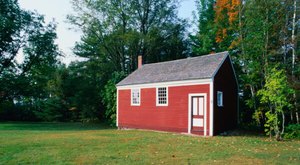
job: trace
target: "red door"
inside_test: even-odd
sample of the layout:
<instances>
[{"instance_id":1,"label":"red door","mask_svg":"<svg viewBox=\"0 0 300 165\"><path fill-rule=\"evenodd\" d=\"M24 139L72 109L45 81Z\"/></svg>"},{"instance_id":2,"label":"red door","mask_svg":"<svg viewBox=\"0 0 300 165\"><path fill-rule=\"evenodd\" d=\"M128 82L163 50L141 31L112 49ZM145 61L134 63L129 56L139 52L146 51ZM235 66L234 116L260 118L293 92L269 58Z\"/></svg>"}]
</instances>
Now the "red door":
<instances>
[{"instance_id":1,"label":"red door","mask_svg":"<svg viewBox=\"0 0 300 165\"><path fill-rule=\"evenodd\" d=\"M192 99L192 113L191 127L193 132L197 132L201 134L204 132L204 119L205 111L204 100L204 96L193 96Z\"/></svg>"}]
</instances>

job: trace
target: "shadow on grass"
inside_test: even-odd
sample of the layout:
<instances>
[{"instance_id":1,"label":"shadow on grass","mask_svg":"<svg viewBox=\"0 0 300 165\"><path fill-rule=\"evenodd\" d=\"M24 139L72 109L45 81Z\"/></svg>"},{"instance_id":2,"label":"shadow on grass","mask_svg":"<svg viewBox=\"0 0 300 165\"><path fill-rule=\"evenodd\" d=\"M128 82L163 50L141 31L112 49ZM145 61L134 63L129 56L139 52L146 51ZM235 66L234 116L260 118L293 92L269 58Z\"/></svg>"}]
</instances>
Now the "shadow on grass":
<instances>
[{"instance_id":1,"label":"shadow on grass","mask_svg":"<svg viewBox=\"0 0 300 165\"><path fill-rule=\"evenodd\" d=\"M97 130L101 130L116 129L116 127L112 127L108 124L103 122L103 123L100 122L96 123L91 123L71 122L0 122L0 131L9 130L20 131L24 130L25 131L80 131ZM248 130L239 128L237 129L218 134L215 136L224 137L231 137L235 136L248 137L266 137L264 133L259 130ZM147 130L150 131L152 130Z\"/></svg>"},{"instance_id":2,"label":"shadow on grass","mask_svg":"<svg viewBox=\"0 0 300 165\"><path fill-rule=\"evenodd\" d=\"M241 136L256 137L266 137L266 135L260 130L255 130L257 131L252 130L240 129L241 128L233 130L232 130L221 133L216 136L220 136L228 137L237 136Z\"/></svg>"},{"instance_id":3,"label":"shadow on grass","mask_svg":"<svg viewBox=\"0 0 300 165\"><path fill-rule=\"evenodd\" d=\"M73 131L77 130L81 131L92 130L114 129L116 128L114 127L112 127L105 123L84 123L76 122L70 123L72 122L67 123L61 122L0 122L0 131L3 130L30 130L35 131L33 130L42 131Z\"/></svg>"},{"instance_id":4,"label":"shadow on grass","mask_svg":"<svg viewBox=\"0 0 300 165\"><path fill-rule=\"evenodd\" d=\"M240 137L245 138L252 138L252 142L256 142L257 138L263 139L264 141L275 142L289 142L300 141L300 138L295 137L291 138L289 138L282 136L282 139L279 141L276 140L275 135L274 135L271 137L267 135L263 131L259 130L254 130L238 129L234 129L236 130L232 130L216 135L217 136L224 138ZM247 139L249 140L247 141L251 143L251 140Z\"/></svg>"}]
</instances>

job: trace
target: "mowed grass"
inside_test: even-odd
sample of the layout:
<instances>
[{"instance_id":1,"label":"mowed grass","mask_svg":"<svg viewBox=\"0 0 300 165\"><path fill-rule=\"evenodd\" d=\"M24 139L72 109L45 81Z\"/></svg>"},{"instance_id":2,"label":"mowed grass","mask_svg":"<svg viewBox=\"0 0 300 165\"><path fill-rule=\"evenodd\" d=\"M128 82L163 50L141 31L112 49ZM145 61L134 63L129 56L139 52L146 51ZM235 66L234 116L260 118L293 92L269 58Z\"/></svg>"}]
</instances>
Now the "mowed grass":
<instances>
[{"instance_id":1,"label":"mowed grass","mask_svg":"<svg viewBox=\"0 0 300 165\"><path fill-rule=\"evenodd\" d=\"M296 164L300 165L300 141L298 140L279 142L274 141L262 136L226 136L206 137L190 136L178 134L138 130L119 130L99 124L63 123L0 123L0 164Z\"/></svg>"}]
</instances>

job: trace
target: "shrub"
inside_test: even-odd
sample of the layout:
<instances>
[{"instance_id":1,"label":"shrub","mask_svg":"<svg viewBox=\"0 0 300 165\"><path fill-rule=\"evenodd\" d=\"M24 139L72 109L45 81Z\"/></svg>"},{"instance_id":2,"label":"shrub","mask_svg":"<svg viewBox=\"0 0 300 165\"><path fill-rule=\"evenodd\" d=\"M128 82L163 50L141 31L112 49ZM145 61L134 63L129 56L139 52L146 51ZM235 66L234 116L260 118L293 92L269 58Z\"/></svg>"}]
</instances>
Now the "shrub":
<instances>
[{"instance_id":1,"label":"shrub","mask_svg":"<svg viewBox=\"0 0 300 165\"><path fill-rule=\"evenodd\" d=\"M284 136L284 138L289 139L295 138L300 139L300 124L291 124L287 126L286 129Z\"/></svg>"},{"instance_id":2,"label":"shrub","mask_svg":"<svg viewBox=\"0 0 300 165\"><path fill-rule=\"evenodd\" d=\"M103 100L102 101L105 106L105 116L111 126L115 126L116 122L116 101L117 93L116 84L123 79L126 75L124 72L114 72L112 75L112 77L107 83L105 86L103 91L102 92L102 96Z\"/></svg>"}]
</instances>

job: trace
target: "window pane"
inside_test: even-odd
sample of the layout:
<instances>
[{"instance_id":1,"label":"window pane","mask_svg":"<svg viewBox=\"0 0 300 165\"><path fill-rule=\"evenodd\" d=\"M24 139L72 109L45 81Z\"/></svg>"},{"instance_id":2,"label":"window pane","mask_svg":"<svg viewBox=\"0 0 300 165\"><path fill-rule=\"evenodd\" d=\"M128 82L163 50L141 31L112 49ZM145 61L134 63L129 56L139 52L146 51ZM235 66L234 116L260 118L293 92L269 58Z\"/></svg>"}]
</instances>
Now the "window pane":
<instances>
[{"instance_id":1,"label":"window pane","mask_svg":"<svg viewBox=\"0 0 300 165\"><path fill-rule=\"evenodd\" d=\"M223 92L219 91L217 93L217 105L219 106L223 106Z\"/></svg>"},{"instance_id":2,"label":"window pane","mask_svg":"<svg viewBox=\"0 0 300 165\"><path fill-rule=\"evenodd\" d=\"M161 88L157 88L157 98L158 96L157 100L158 104L164 105L167 104L167 88L165 87L159 87Z\"/></svg>"},{"instance_id":3,"label":"window pane","mask_svg":"<svg viewBox=\"0 0 300 165\"><path fill-rule=\"evenodd\" d=\"M131 90L132 104L135 105L139 105L140 103L140 89L133 89Z\"/></svg>"}]
</instances>

